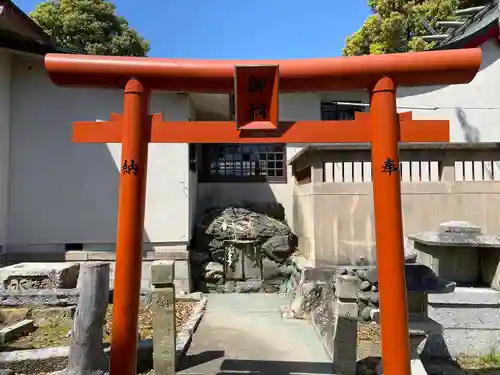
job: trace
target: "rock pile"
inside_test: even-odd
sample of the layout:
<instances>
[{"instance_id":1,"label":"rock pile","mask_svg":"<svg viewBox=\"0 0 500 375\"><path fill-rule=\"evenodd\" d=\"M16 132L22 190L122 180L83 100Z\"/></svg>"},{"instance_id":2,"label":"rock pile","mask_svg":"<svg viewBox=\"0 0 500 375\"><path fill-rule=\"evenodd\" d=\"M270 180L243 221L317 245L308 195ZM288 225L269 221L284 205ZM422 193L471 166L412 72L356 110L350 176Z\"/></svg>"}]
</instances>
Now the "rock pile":
<instances>
[{"instance_id":1,"label":"rock pile","mask_svg":"<svg viewBox=\"0 0 500 375\"><path fill-rule=\"evenodd\" d=\"M258 251L260 257L270 260L277 264L283 264L295 250L296 244L296 238L285 221L283 205L277 204L257 205L248 203L243 206L235 206L217 207L208 209L200 220L196 228L193 258L195 267L201 268L202 277L205 281L219 285L224 280L224 263L230 261L230 248L235 245L242 244L251 244L253 249Z\"/></svg>"},{"instance_id":2,"label":"rock pile","mask_svg":"<svg viewBox=\"0 0 500 375\"><path fill-rule=\"evenodd\" d=\"M375 309L379 309L379 299L377 274L375 269L370 270L360 270L355 272L355 276L357 276L359 280L359 287L360 291L358 294L358 299L359 317L361 322L370 322L372 319L371 312Z\"/></svg>"}]
</instances>

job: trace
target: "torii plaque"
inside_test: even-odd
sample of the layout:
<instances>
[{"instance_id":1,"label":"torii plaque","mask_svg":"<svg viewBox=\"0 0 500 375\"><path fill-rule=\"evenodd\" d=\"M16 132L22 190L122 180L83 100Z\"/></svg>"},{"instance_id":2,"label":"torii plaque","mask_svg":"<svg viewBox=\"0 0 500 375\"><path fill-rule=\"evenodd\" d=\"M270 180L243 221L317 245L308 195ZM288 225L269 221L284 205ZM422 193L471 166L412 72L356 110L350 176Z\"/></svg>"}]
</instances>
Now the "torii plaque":
<instances>
[{"instance_id":1,"label":"torii plaque","mask_svg":"<svg viewBox=\"0 0 500 375\"><path fill-rule=\"evenodd\" d=\"M45 59L45 66L53 82L60 85L124 88L124 115L111 114L109 122L79 122L74 125L73 142L111 142L122 143L112 340L110 375L132 375L136 373L138 315L146 186L148 142L181 143L349 143L370 142L372 146L372 167L375 222L381 315L382 351L385 375L410 375L410 365L404 263L398 142L449 142L449 121L412 120L411 113L396 114L396 86L415 86L465 83L472 80L480 67L482 53L478 48L449 51L441 51L341 58L276 61L213 61L49 54ZM278 121L278 92L353 90L371 90L371 113L358 113L353 121ZM149 115L149 100L151 89L188 92L236 93L236 121L163 122L160 114Z\"/></svg>"}]
</instances>

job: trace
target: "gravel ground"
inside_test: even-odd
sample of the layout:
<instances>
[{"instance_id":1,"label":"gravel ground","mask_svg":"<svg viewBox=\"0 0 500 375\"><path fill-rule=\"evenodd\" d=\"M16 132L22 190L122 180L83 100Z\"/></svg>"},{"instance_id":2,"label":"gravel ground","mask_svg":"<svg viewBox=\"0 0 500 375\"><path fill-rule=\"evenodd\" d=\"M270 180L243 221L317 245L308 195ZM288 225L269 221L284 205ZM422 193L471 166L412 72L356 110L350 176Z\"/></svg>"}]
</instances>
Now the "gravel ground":
<instances>
[{"instance_id":1,"label":"gravel ground","mask_svg":"<svg viewBox=\"0 0 500 375\"><path fill-rule=\"evenodd\" d=\"M68 333L71 328L72 321L67 317L55 315L37 321L38 329L30 335L9 344L5 350L37 348L42 348L52 346L68 346ZM457 358L457 362L437 362L432 364L428 375L500 375L500 354L493 353L483 358ZM380 328L375 324L358 324L358 359L358 375L375 375L375 369L380 359ZM139 328L141 339L151 338L152 332L152 321L150 307L143 304L140 309L139 320ZM196 303L187 301L176 301L176 307L177 327L181 327L188 318ZM30 318L29 314L24 313L17 316L15 312L3 319L0 315L0 325L4 325L6 319L9 324L26 318ZM111 306L110 304L106 317L107 321L104 334L104 341L109 342L112 323ZM152 375L152 371L141 375Z\"/></svg>"},{"instance_id":2,"label":"gravel ground","mask_svg":"<svg viewBox=\"0 0 500 375\"><path fill-rule=\"evenodd\" d=\"M69 332L72 326L72 319L57 314L53 316L48 316L35 322L37 327L35 331L30 334L10 343L4 347L4 350L27 349L32 349L62 346L68 346L69 342ZM152 338L152 317L149 305L141 305L139 313L139 333L141 339L148 339ZM176 301L176 324L179 329L189 317L196 303L191 301ZM112 323L112 305L109 305L106 317L106 324L104 330L104 342L109 342L110 338Z\"/></svg>"},{"instance_id":3,"label":"gravel ground","mask_svg":"<svg viewBox=\"0 0 500 375\"><path fill-rule=\"evenodd\" d=\"M380 329L378 325L373 323L368 323L370 324L358 324L358 341L368 341L374 343L379 343L380 341Z\"/></svg>"}]
</instances>

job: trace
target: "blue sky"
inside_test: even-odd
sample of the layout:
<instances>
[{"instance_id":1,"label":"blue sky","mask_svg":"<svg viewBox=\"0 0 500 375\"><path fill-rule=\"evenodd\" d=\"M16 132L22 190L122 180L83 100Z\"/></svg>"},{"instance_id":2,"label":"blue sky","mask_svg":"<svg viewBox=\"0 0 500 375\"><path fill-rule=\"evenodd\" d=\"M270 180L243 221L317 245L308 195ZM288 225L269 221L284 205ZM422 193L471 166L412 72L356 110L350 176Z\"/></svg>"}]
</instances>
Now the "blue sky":
<instances>
[{"instance_id":1,"label":"blue sky","mask_svg":"<svg viewBox=\"0 0 500 375\"><path fill-rule=\"evenodd\" d=\"M151 44L150 56L159 57L206 58L223 59L261 59L340 56L346 35L350 34L359 28L369 13L365 0L214 0L116 0L117 13L125 17ZM39 1L31 0L13 0L25 12L31 11Z\"/></svg>"}]
</instances>

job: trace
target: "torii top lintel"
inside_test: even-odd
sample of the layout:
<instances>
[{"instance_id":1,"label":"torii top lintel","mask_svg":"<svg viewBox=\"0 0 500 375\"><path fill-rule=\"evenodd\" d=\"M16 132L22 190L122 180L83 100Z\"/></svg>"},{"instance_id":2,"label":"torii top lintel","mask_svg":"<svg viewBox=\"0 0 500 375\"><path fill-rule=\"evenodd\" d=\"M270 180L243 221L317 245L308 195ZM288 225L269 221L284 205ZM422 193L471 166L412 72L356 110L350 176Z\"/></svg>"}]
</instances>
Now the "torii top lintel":
<instances>
[{"instance_id":1,"label":"torii top lintel","mask_svg":"<svg viewBox=\"0 0 500 375\"><path fill-rule=\"evenodd\" d=\"M423 86L443 84L457 84L470 82L479 70L481 62L481 50L477 48L446 51L433 51L398 54L290 60L198 60L128 57L52 54L45 55L45 68L55 84L66 86L106 87L123 88L130 77L139 79L152 89L158 90L188 92L229 93L234 91L234 73L235 65L279 65L280 92L368 89L383 76L390 76L398 86Z\"/></svg>"}]
</instances>

